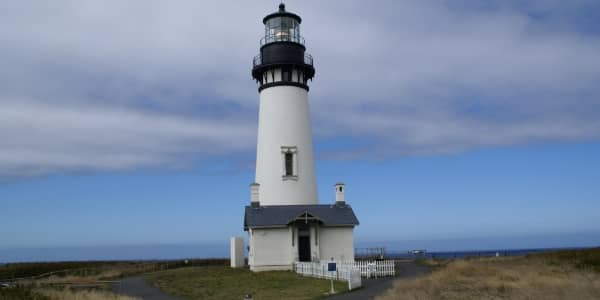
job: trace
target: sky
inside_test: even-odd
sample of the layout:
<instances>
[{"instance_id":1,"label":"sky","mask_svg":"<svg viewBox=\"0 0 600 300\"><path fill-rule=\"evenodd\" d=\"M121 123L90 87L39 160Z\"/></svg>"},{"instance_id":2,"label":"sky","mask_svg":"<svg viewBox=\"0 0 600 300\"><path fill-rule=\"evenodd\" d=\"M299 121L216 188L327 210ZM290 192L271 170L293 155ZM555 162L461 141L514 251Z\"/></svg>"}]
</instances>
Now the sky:
<instances>
[{"instance_id":1,"label":"sky","mask_svg":"<svg viewBox=\"0 0 600 300\"><path fill-rule=\"evenodd\" d=\"M439 249L600 246L600 127L600 3L596 1L289 1L286 8L304 18L300 30L315 61L316 75L310 86L309 98L320 203L334 202L333 183L340 181L347 183L346 197L361 222L355 231L357 245L386 245L402 250L425 245ZM159 244L225 244L230 236L242 235L243 206L249 203L249 183L253 182L258 108L257 86L250 76L252 56L258 54L264 16L276 10L279 1L48 1L0 1L0 62L0 229L0 249Z\"/></svg>"}]
</instances>

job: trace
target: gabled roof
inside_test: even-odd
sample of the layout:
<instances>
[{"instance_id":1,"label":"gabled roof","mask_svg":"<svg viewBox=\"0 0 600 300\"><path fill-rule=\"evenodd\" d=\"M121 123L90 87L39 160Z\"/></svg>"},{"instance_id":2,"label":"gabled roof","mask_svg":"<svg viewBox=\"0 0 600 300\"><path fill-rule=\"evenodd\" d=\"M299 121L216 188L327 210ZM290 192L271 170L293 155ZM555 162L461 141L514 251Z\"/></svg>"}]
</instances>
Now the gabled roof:
<instances>
[{"instance_id":1,"label":"gabled roof","mask_svg":"<svg viewBox=\"0 0 600 300\"><path fill-rule=\"evenodd\" d=\"M359 224L359 222L350 206L346 204L324 204L320 205L284 205L262 206L257 207L245 206L244 229L262 227L281 227L286 226L299 218L312 217L320 222L323 226L354 226Z\"/></svg>"}]
</instances>

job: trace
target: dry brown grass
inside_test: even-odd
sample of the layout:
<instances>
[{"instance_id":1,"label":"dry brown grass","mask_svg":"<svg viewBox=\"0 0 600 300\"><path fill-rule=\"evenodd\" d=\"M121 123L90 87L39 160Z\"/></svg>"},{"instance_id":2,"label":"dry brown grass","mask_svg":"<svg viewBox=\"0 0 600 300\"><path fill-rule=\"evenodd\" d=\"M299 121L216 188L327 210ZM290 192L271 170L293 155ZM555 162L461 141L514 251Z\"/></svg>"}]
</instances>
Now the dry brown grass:
<instances>
[{"instance_id":1,"label":"dry brown grass","mask_svg":"<svg viewBox=\"0 0 600 300\"><path fill-rule=\"evenodd\" d=\"M136 300L139 298L135 298L124 296L114 294L107 291L97 291L89 290L79 291L75 291L67 289L61 290L44 289L36 290L37 294L38 293L48 297L53 300Z\"/></svg>"},{"instance_id":2,"label":"dry brown grass","mask_svg":"<svg viewBox=\"0 0 600 300\"><path fill-rule=\"evenodd\" d=\"M119 270L106 270L94 275L84 276L55 276L53 275L46 278L40 279L32 282L38 285L52 284L69 283L83 284L88 283L92 283L96 282L100 280L104 280L112 278L116 278L122 275L122 272Z\"/></svg>"},{"instance_id":3,"label":"dry brown grass","mask_svg":"<svg viewBox=\"0 0 600 300\"><path fill-rule=\"evenodd\" d=\"M600 299L600 273L587 269L580 268L568 262L558 263L548 263L547 257L492 258L454 261L424 277L413 280L401 280L396 283L393 288L376 300L402 299L507 299Z\"/></svg>"}]
</instances>

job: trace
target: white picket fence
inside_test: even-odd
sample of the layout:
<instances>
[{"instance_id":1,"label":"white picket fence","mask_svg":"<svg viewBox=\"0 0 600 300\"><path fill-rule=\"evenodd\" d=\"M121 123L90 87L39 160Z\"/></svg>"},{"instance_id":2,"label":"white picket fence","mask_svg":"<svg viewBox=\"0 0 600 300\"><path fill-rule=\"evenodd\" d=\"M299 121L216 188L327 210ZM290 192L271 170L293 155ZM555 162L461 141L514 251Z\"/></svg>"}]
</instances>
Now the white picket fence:
<instances>
[{"instance_id":1,"label":"white picket fence","mask_svg":"<svg viewBox=\"0 0 600 300\"><path fill-rule=\"evenodd\" d=\"M395 276L395 264L393 260L378 260L376 261L358 261L354 262L354 266L359 269L362 277L369 278L388 277Z\"/></svg>"},{"instance_id":2,"label":"white picket fence","mask_svg":"<svg viewBox=\"0 0 600 300\"><path fill-rule=\"evenodd\" d=\"M328 262L295 262L295 269L298 274L314 277L338 280L350 280L353 272L359 272L361 277L367 278L371 278L395 276L395 265L393 260L384 260L380 261L366 261L344 262L336 262L336 272L328 272Z\"/></svg>"},{"instance_id":3,"label":"white picket fence","mask_svg":"<svg viewBox=\"0 0 600 300\"><path fill-rule=\"evenodd\" d=\"M343 280L350 280L353 271L356 272L360 272L358 268L354 268L351 264L342 264L338 263L336 266L337 271L333 272L328 271L328 264L319 262L296 262L295 267L296 273L306 276L326 279Z\"/></svg>"},{"instance_id":4,"label":"white picket fence","mask_svg":"<svg viewBox=\"0 0 600 300\"><path fill-rule=\"evenodd\" d=\"M296 273L306 276L327 279L340 280L347 281L349 290L353 290L362 286L361 275L360 270L351 263L336 263L336 271L328 271L328 263L314 262L295 262L295 269Z\"/></svg>"}]
</instances>

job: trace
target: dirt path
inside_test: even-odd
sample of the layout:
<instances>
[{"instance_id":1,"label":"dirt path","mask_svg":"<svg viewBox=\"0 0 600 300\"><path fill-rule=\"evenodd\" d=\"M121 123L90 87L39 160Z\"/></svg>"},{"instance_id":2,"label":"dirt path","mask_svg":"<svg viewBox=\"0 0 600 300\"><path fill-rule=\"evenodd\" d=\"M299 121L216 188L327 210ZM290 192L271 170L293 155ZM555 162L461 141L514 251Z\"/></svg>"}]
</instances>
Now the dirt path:
<instances>
[{"instance_id":1,"label":"dirt path","mask_svg":"<svg viewBox=\"0 0 600 300\"><path fill-rule=\"evenodd\" d=\"M114 284L112 288L115 293L138 298L145 300L181 300L181 299L167 294L159 289L152 286L148 283L141 277L132 277L130 278L125 278L119 283Z\"/></svg>"},{"instance_id":2,"label":"dirt path","mask_svg":"<svg viewBox=\"0 0 600 300\"><path fill-rule=\"evenodd\" d=\"M394 282L399 279L412 279L429 273L429 268L425 266L417 264L411 261L399 262L397 266L399 269L398 276L378 279L362 279L363 286L360 290L326 298L329 300L361 300L372 299L377 296L380 295L392 287Z\"/></svg>"}]
</instances>

